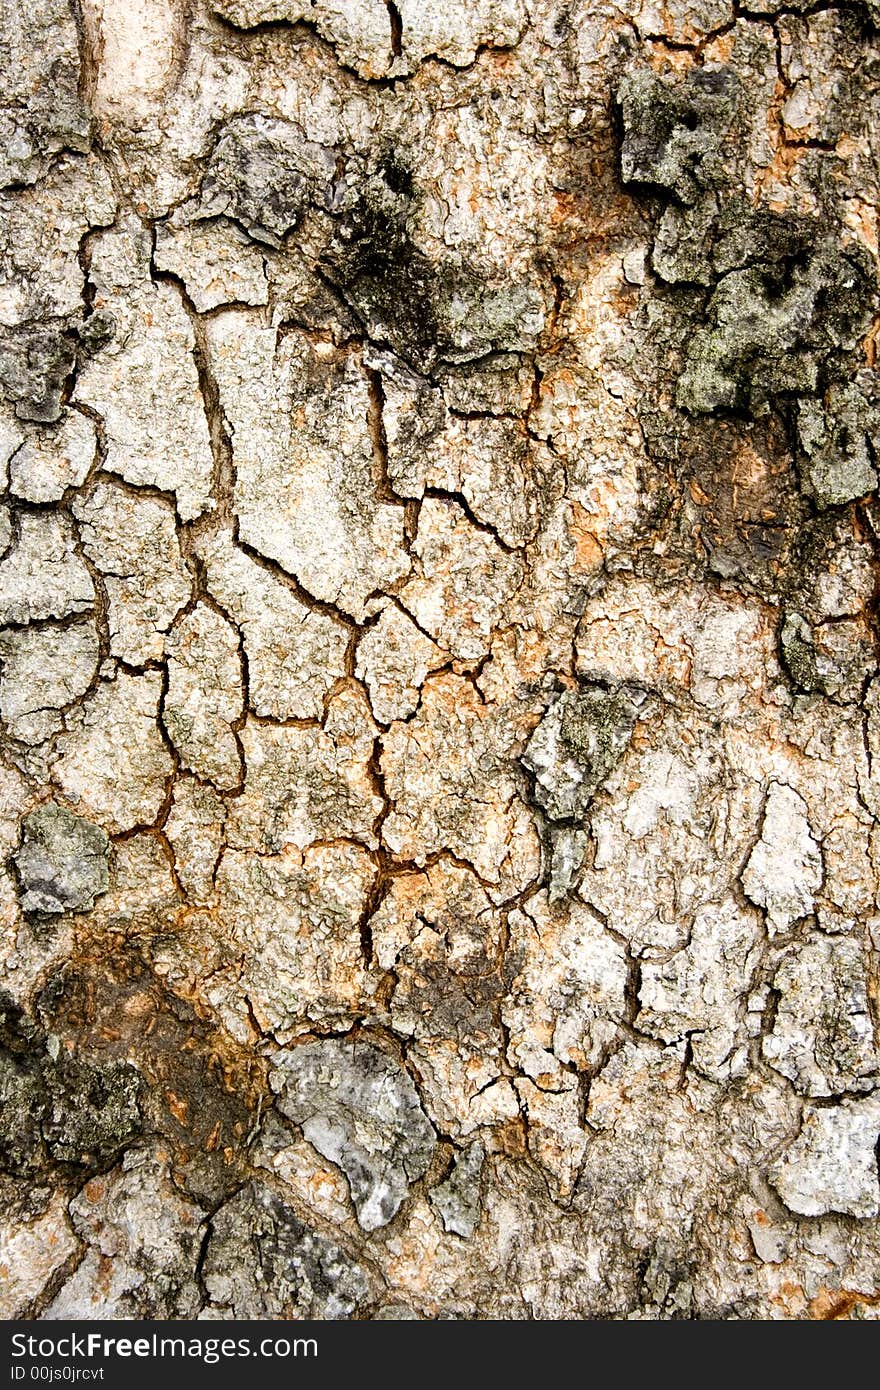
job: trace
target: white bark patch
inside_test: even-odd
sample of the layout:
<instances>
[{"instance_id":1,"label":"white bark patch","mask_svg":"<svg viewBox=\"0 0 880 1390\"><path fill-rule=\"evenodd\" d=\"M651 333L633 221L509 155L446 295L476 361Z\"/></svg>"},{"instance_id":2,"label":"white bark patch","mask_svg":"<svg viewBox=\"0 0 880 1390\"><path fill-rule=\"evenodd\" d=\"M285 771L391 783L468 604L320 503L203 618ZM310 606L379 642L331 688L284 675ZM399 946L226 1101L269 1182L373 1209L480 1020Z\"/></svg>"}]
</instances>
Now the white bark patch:
<instances>
[{"instance_id":1,"label":"white bark patch","mask_svg":"<svg viewBox=\"0 0 880 1390\"><path fill-rule=\"evenodd\" d=\"M787 931L795 922L813 911L816 892L822 884L822 861L820 848L812 834L804 799L790 786L773 782L769 788L759 840L750 855L742 875L743 888L750 900L766 911L768 929L771 935Z\"/></svg>"},{"instance_id":2,"label":"white bark patch","mask_svg":"<svg viewBox=\"0 0 880 1390\"><path fill-rule=\"evenodd\" d=\"M795 1213L809 1217L837 1212L864 1219L880 1216L880 1183L876 1151L880 1136L880 1096L865 1100L846 1100L831 1108L822 1109L806 1106L801 1134L770 1171L770 1177L786 1205Z\"/></svg>"}]
</instances>

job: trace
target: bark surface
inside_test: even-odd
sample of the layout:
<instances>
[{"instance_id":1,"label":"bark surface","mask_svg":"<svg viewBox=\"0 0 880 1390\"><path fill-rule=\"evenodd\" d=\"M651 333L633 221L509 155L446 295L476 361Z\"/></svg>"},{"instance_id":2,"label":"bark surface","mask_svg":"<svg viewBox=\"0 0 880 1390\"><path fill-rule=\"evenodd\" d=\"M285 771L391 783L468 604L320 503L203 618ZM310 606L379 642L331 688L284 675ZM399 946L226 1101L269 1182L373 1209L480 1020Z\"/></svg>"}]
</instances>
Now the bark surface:
<instances>
[{"instance_id":1,"label":"bark surface","mask_svg":"<svg viewBox=\"0 0 880 1390\"><path fill-rule=\"evenodd\" d=\"M875 1318L880 1316L880 827L878 235L880 188L880 11L875 0L437 0L4 0L0 132L0 1312L5 1318Z\"/></svg>"}]
</instances>

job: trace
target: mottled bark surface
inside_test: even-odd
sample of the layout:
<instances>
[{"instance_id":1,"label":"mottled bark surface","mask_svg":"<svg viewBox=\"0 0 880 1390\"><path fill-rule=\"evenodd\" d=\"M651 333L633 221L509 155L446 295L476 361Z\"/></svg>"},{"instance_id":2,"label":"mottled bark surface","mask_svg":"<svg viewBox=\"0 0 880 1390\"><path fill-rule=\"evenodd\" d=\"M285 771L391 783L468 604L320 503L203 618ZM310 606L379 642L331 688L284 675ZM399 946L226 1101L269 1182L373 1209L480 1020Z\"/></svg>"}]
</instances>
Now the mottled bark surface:
<instances>
[{"instance_id":1,"label":"mottled bark surface","mask_svg":"<svg viewBox=\"0 0 880 1390\"><path fill-rule=\"evenodd\" d=\"M4 0L0 225L0 836L0 1314L36 1318L874 1318L880 1308L880 1038L878 1032L880 717L876 620L880 398L877 376L880 17L875 1L814 5L805 0L437 0Z\"/></svg>"}]
</instances>

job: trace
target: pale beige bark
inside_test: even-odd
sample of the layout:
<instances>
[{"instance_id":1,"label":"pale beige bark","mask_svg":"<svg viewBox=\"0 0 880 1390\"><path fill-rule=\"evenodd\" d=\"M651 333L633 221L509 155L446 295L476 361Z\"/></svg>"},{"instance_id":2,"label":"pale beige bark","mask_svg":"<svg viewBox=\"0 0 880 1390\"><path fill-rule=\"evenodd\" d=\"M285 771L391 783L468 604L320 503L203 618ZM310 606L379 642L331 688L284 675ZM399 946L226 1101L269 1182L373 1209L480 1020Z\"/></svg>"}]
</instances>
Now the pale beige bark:
<instances>
[{"instance_id":1,"label":"pale beige bark","mask_svg":"<svg viewBox=\"0 0 880 1390\"><path fill-rule=\"evenodd\" d=\"M875 0L734 6L727 0L80 0L4 0L0 285L0 1260L2 1317L873 1318L880 1306L877 552L880 401L876 373L880 38Z\"/></svg>"}]
</instances>

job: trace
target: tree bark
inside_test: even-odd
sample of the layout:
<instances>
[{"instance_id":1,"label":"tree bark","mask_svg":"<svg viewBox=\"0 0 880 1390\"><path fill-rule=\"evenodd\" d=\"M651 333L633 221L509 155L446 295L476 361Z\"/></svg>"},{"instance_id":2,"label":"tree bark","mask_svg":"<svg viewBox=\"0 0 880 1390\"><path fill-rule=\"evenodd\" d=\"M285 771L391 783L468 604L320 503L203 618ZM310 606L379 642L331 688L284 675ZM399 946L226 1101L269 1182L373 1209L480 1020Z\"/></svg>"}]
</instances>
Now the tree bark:
<instances>
[{"instance_id":1,"label":"tree bark","mask_svg":"<svg viewBox=\"0 0 880 1390\"><path fill-rule=\"evenodd\" d=\"M0 334L0 718L0 834L0 1259L4 1318L873 1318L880 1308L880 1190L878 512L878 273L880 17L875 1L759 0L437 0L4 0Z\"/></svg>"}]
</instances>

